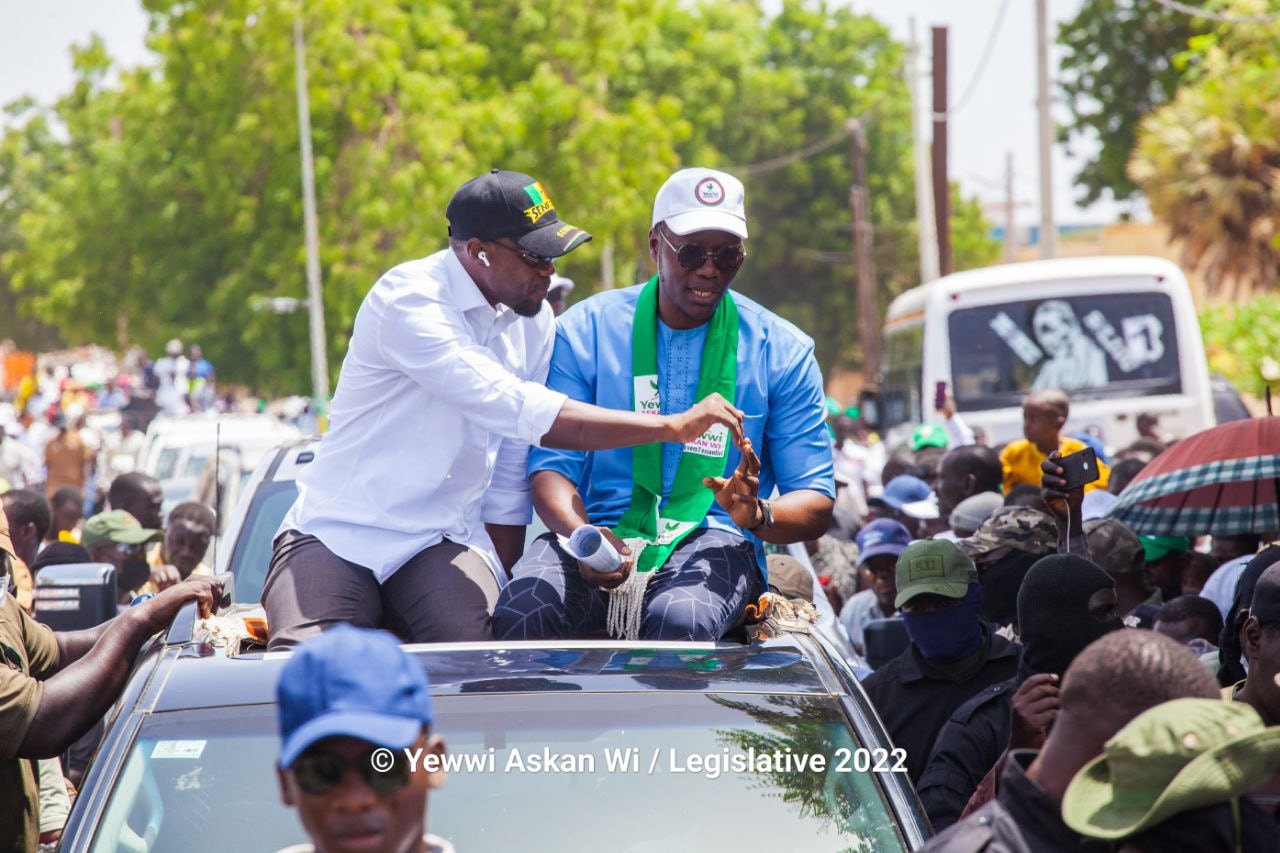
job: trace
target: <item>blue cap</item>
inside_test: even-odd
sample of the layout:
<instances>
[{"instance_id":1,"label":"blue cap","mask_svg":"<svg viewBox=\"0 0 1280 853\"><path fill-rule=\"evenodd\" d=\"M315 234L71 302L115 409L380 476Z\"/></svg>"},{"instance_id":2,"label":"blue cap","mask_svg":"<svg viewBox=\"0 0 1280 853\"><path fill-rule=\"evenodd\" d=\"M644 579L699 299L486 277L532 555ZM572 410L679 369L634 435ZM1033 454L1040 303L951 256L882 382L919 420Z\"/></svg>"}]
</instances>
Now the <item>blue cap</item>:
<instances>
[{"instance_id":1,"label":"blue cap","mask_svg":"<svg viewBox=\"0 0 1280 853\"><path fill-rule=\"evenodd\" d=\"M907 528L898 521L887 519L878 519L864 526L855 537L858 548L858 565L859 569L871 557L882 555L890 555L896 557L901 554L911 542L912 538Z\"/></svg>"},{"instance_id":2,"label":"blue cap","mask_svg":"<svg viewBox=\"0 0 1280 853\"><path fill-rule=\"evenodd\" d=\"M282 744L280 766L287 768L311 745L330 736L350 736L390 749L402 749L411 745L434 719L427 677L422 666L406 653L391 634L342 624L298 646L283 670L277 688Z\"/></svg>"},{"instance_id":3,"label":"blue cap","mask_svg":"<svg viewBox=\"0 0 1280 853\"><path fill-rule=\"evenodd\" d=\"M896 511L901 511L906 504L926 500L933 491L927 482L913 476L904 474L895 477L886 484L881 495L877 498L869 499L869 503L881 502L889 506Z\"/></svg>"}]
</instances>

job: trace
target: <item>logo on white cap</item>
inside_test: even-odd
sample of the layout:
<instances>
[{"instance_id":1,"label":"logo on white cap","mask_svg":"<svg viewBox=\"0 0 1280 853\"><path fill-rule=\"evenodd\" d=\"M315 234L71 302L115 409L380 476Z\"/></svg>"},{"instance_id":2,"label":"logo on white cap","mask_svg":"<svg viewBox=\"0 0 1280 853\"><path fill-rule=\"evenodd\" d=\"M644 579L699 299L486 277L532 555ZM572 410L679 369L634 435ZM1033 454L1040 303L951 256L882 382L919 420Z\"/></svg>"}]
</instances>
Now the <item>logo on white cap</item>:
<instances>
[{"instance_id":1,"label":"logo on white cap","mask_svg":"<svg viewBox=\"0 0 1280 853\"><path fill-rule=\"evenodd\" d=\"M716 178L708 177L698 182L694 189L695 196L700 203L709 206L721 205L725 197L725 190Z\"/></svg>"}]
</instances>

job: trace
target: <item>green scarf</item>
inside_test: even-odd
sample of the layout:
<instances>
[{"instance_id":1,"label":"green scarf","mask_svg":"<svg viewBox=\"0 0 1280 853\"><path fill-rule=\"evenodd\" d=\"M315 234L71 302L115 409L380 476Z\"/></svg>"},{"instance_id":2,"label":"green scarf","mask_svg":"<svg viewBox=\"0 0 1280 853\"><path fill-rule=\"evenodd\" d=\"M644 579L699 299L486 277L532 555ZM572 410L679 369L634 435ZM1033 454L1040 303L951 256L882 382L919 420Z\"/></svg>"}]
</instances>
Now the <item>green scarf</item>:
<instances>
[{"instance_id":1,"label":"green scarf","mask_svg":"<svg viewBox=\"0 0 1280 853\"><path fill-rule=\"evenodd\" d=\"M713 491L702 484L704 477L723 477L731 439L727 427L716 424L695 441L685 444L667 504L660 509L662 494L662 443L654 443L633 447L633 487L630 505L613 531L623 540L640 538L647 542L634 568L637 573L653 572L662 567L680 542L703 522L715 497ZM716 391L732 403L736 395L736 364L738 344L738 311L731 293L727 291L709 322L701 360L696 400L700 401ZM636 303L632 340L633 408L639 413L660 414L657 358L658 278L656 274L643 288Z\"/></svg>"}]
</instances>

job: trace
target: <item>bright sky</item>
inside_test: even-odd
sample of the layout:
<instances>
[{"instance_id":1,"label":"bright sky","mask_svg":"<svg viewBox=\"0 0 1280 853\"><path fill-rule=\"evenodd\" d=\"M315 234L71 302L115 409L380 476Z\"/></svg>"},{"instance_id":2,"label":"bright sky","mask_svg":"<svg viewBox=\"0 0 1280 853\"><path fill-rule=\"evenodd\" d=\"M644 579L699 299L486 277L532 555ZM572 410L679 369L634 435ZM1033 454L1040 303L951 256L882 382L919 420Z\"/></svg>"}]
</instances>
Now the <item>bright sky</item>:
<instances>
[{"instance_id":1,"label":"bright sky","mask_svg":"<svg viewBox=\"0 0 1280 853\"><path fill-rule=\"evenodd\" d=\"M1038 221L1038 182L1034 56L1034 4L1029 0L1011 0L987 66L968 104L952 118L950 130L951 171L966 192L993 203L1002 200L1005 151L1014 152L1017 197L1029 204L1018 211L1021 224ZM46 103L67 90L72 82L69 46L97 33L103 37L112 56L124 64L137 64L147 59L144 43L146 18L137 0L0 0L0 104L30 93ZM970 82L1000 8L1001 0L851 0L853 6L886 22L897 37L907 39L909 18L915 17L918 36L928 49L930 25L950 26L951 99L958 99ZM1053 159L1056 215L1060 223L1095 223L1114 220L1118 207L1104 203L1084 211L1073 203L1077 192L1070 183L1076 164L1059 145ZM1055 24L1073 16L1083 0L1050 0L1050 15ZM922 88L927 102L929 86L926 78ZM927 71L927 55L921 71Z\"/></svg>"}]
</instances>

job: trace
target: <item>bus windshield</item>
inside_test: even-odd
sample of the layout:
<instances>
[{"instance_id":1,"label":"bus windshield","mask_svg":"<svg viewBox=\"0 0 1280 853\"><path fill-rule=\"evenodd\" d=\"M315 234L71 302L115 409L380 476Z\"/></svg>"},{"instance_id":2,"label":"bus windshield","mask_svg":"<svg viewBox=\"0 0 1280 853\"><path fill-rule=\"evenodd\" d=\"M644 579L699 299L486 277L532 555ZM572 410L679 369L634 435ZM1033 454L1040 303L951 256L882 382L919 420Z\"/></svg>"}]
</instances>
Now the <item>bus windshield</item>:
<instances>
[{"instance_id":1,"label":"bus windshield","mask_svg":"<svg viewBox=\"0 0 1280 853\"><path fill-rule=\"evenodd\" d=\"M1158 292L1129 292L1081 296L1058 296L955 310L948 318L953 394L960 411L974 411L1019 406L1029 390L1054 387L1069 392L1073 401L1180 393L1182 389L1173 307L1169 295Z\"/></svg>"}]
</instances>

